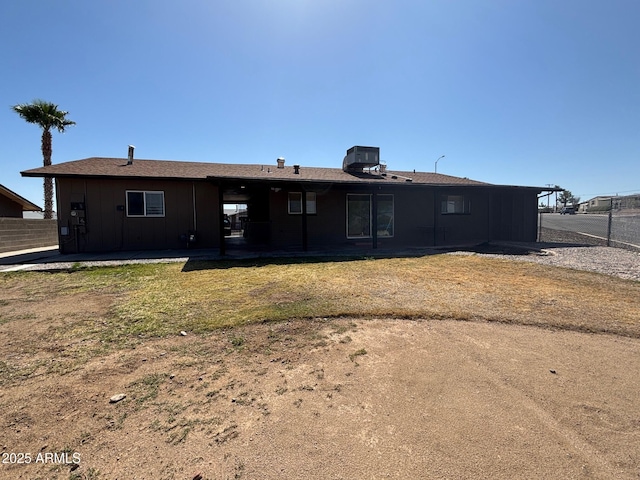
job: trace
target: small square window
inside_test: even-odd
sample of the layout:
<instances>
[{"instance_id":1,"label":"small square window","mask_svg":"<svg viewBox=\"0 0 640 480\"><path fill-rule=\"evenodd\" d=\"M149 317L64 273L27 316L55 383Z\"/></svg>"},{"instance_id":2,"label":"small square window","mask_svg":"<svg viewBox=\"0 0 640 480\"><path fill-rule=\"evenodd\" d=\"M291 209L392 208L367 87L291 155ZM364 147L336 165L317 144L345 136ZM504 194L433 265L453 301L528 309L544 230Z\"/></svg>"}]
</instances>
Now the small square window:
<instances>
[{"instance_id":1,"label":"small square window","mask_svg":"<svg viewBox=\"0 0 640 480\"><path fill-rule=\"evenodd\" d=\"M306 194L307 210L307 214L316 214L316 193L314 192L307 192Z\"/></svg>"},{"instance_id":2,"label":"small square window","mask_svg":"<svg viewBox=\"0 0 640 480\"><path fill-rule=\"evenodd\" d=\"M290 192L288 195L288 214L302 214L302 193L298 192Z\"/></svg>"},{"instance_id":3,"label":"small square window","mask_svg":"<svg viewBox=\"0 0 640 480\"><path fill-rule=\"evenodd\" d=\"M164 192L145 192L145 216L164 216Z\"/></svg>"},{"instance_id":4,"label":"small square window","mask_svg":"<svg viewBox=\"0 0 640 480\"><path fill-rule=\"evenodd\" d=\"M145 211L144 208L144 192L127 192L127 216L144 216Z\"/></svg>"},{"instance_id":5,"label":"small square window","mask_svg":"<svg viewBox=\"0 0 640 480\"><path fill-rule=\"evenodd\" d=\"M442 197L441 210L441 214L470 214L470 201L462 195L445 195Z\"/></svg>"},{"instance_id":6,"label":"small square window","mask_svg":"<svg viewBox=\"0 0 640 480\"><path fill-rule=\"evenodd\" d=\"M128 217L165 217L164 202L164 191L126 191L126 211Z\"/></svg>"},{"instance_id":7,"label":"small square window","mask_svg":"<svg viewBox=\"0 0 640 480\"><path fill-rule=\"evenodd\" d=\"M289 192L288 197L288 214L303 214L302 196L302 192ZM316 192L306 192L306 200L307 214L316 214Z\"/></svg>"}]
</instances>

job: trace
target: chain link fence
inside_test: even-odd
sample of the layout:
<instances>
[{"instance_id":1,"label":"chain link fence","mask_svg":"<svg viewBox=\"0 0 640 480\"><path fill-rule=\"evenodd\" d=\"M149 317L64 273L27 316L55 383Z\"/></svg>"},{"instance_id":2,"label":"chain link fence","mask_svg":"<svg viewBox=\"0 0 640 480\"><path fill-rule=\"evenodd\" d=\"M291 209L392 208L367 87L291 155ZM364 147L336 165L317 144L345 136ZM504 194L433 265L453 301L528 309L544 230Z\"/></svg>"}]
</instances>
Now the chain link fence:
<instances>
[{"instance_id":1,"label":"chain link fence","mask_svg":"<svg viewBox=\"0 0 640 480\"><path fill-rule=\"evenodd\" d=\"M577 211L570 209L562 209L562 213L540 213L538 241L543 242L557 242L574 244L608 246L640 251L640 195L600 199L592 205L583 204Z\"/></svg>"}]
</instances>

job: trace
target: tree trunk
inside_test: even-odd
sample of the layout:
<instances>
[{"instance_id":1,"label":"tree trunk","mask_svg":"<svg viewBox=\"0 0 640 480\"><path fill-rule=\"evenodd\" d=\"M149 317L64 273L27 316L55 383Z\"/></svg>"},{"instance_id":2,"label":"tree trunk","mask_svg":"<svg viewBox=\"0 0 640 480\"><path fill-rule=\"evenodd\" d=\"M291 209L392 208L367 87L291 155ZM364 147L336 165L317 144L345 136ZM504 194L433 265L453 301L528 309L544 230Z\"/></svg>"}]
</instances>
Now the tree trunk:
<instances>
[{"instance_id":1,"label":"tree trunk","mask_svg":"<svg viewBox=\"0 0 640 480\"><path fill-rule=\"evenodd\" d=\"M44 219L53 219L53 183L52 178L45 177L44 182ZM52 137L51 132L47 129L43 130L41 147L43 156L43 163L45 167L51 165L52 147Z\"/></svg>"},{"instance_id":2,"label":"tree trunk","mask_svg":"<svg viewBox=\"0 0 640 480\"><path fill-rule=\"evenodd\" d=\"M44 180L44 219L53 219L53 179L47 176Z\"/></svg>"}]
</instances>

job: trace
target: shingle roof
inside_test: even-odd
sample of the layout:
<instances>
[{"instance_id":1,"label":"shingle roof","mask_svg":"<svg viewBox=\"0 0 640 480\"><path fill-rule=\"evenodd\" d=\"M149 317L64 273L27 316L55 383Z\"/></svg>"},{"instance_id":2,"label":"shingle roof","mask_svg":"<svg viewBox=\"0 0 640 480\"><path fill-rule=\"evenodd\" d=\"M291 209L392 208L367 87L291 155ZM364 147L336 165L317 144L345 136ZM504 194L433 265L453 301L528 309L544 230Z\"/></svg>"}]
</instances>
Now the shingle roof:
<instances>
[{"instance_id":1,"label":"shingle roof","mask_svg":"<svg viewBox=\"0 0 640 480\"><path fill-rule=\"evenodd\" d=\"M294 169L291 165L280 169L276 165L244 164L230 164L195 162L135 159L131 165L127 165L127 159L119 158L106 158L92 157L33 169L21 172L24 177L86 177L111 178L183 179L188 180L221 179L286 181L334 183L369 183L402 184L457 185L491 185L486 183L463 178L434 173L389 171L384 176L377 172L357 174L348 173L338 168L328 168L300 166L298 174L294 173Z\"/></svg>"}]
</instances>

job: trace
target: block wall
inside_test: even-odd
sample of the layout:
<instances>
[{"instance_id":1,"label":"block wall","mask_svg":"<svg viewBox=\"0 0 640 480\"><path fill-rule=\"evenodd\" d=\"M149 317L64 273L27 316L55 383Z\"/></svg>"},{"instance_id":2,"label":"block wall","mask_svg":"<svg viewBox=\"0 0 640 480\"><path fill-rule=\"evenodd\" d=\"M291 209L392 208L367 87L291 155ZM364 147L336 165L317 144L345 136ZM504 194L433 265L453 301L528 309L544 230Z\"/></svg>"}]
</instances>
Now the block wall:
<instances>
[{"instance_id":1,"label":"block wall","mask_svg":"<svg viewBox=\"0 0 640 480\"><path fill-rule=\"evenodd\" d=\"M16 218L0 218L0 253L5 252L58 245L57 220L30 219Z\"/></svg>"}]
</instances>

